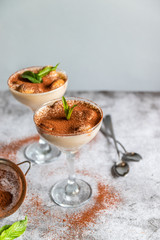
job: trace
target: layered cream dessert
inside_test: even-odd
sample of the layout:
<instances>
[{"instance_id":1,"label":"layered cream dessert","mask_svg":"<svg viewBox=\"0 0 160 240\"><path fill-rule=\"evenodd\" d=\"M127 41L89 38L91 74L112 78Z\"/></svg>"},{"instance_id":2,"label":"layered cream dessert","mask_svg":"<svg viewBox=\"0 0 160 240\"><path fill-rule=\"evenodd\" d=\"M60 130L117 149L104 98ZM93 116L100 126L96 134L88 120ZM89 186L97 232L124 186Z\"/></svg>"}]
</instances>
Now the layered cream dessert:
<instances>
[{"instance_id":1,"label":"layered cream dessert","mask_svg":"<svg viewBox=\"0 0 160 240\"><path fill-rule=\"evenodd\" d=\"M31 72L37 76L39 72L43 69L45 68L41 67L29 67L31 68L26 68L17 72L10 76L9 81L8 79L8 84L11 92L16 99L22 103L28 106L34 111L41 105L48 101L62 97L66 91L68 80L66 73L60 70L55 70L51 71L46 75L41 77L41 82L33 82L28 79L24 77L24 73L27 72Z\"/></svg>"},{"instance_id":2,"label":"layered cream dessert","mask_svg":"<svg viewBox=\"0 0 160 240\"><path fill-rule=\"evenodd\" d=\"M62 100L59 100L55 102L51 102L43 106L35 113L34 118L38 131L42 137L58 147L62 150L66 150L75 151L79 148L93 139L99 130L101 125L102 119L103 114L101 109L95 104L89 101L76 98L70 98L66 100L69 107L75 106L69 120L67 120Z\"/></svg>"}]
</instances>

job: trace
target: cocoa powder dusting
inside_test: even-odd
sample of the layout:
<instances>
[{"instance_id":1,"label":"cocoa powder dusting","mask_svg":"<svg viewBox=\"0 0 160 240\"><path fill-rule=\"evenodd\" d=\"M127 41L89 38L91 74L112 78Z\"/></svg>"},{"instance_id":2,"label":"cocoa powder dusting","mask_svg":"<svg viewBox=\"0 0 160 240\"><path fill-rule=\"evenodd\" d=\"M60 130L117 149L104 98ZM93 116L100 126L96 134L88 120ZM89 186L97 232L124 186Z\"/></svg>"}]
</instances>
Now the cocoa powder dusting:
<instances>
[{"instance_id":1,"label":"cocoa powder dusting","mask_svg":"<svg viewBox=\"0 0 160 240\"><path fill-rule=\"evenodd\" d=\"M26 200L23 206L22 206L24 214L26 214L28 217L31 224L39 225L40 224L44 214L45 215L48 217L50 216L50 214L49 210L46 210L43 202L41 198L36 194L32 192L33 193L27 194L26 199Z\"/></svg>"},{"instance_id":2,"label":"cocoa powder dusting","mask_svg":"<svg viewBox=\"0 0 160 240\"><path fill-rule=\"evenodd\" d=\"M30 233L31 239L34 235L35 227L39 229L40 236L46 239L57 239L58 240L63 239L67 240L76 239L86 239L85 237L88 229L93 232L96 231L97 224L101 221L101 217L106 215L107 213L111 214L111 210L116 208L122 201L120 196L116 189L109 184L104 180L102 176L95 173L94 174L86 170L80 171L76 171L85 176L92 178L97 184L97 188L94 192L92 199L87 204L80 208L67 209L59 207L49 200L49 193L45 198L41 192L41 187L39 190L35 189L35 185L32 179L27 178L28 185L28 189L26 198L20 209L21 215L27 215L29 220L29 225L31 230ZM25 144L39 139L38 135L35 136L31 137L21 140L14 141L7 145L3 145L0 150L1 156L9 158L10 156L14 156L14 160L16 161L16 156L17 150ZM45 171L45 175L44 175L41 183L43 188L43 180L49 178L54 178L54 174L57 172L52 171L52 176L50 176L49 172ZM32 167L36 169L36 165ZM46 191L50 191L47 188Z\"/></svg>"},{"instance_id":3,"label":"cocoa powder dusting","mask_svg":"<svg viewBox=\"0 0 160 240\"><path fill-rule=\"evenodd\" d=\"M44 107L37 112L34 117L35 122L37 126L45 132L51 134L55 135L72 134L87 133L91 132L91 129L97 125L102 119L102 113L98 108L91 104L81 100L67 100L68 105L71 107L74 105L77 105L74 109L70 118L69 121L66 118L64 108L61 100L56 102L52 105Z\"/></svg>"},{"instance_id":4,"label":"cocoa powder dusting","mask_svg":"<svg viewBox=\"0 0 160 240\"><path fill-rule=\"evenodd\" d=\"M27 138L14 141L10 142L12 143L6 144L1 144L0 149L0 157L2 157L8 159L9 159L16 162L16 155L18 150L24 145L30 143L28 142L37 141L39 140L39 135L34 135L36 136L27 137Z\"/></svg>"},{"instance_id":5,"label":"cocoa powder dusting","mask_svg":"<svg viewBox=\"0 0 160 240\"><path fill-rule=\"evenodd\" d=\"M2 191L0 189L0 208L3 210L8 206L11 204L12 200L12 196L10 192Z\"/></svg>"},{"instance_id":6,"label":"cocoa powder dusting","mask_svg":"<svg viewBox=\"0 0 160 240\"><path fill-rule=\"evenodd\" d=\"M57 209L57 205L56 207L54 203L52 207L47 207L42 199L37 194L31 193L27 198L25 202L22 207L23 213L27 215L29 219L29 223L35 227L36 224L37 228L43 228L44 230L42 234L47 239L63 239L67 240L74 239L77 235L82 237L86 230L91 226L91 229L94 230L94 225L95 227L98 220L99 222L100 217L108 211L109 212L112 208L117 206L121 201L121 199L117 191L111 186L107 185L99 180L97 184L97 191L92 200L92 204L90 203L84 207L79 209L79 208L73 210L60 208ZM53 238L49 236L54 236Z\"/></svg>"},{"instance_id":7,"label":"cocoa powder dusting","mask_svg":"<svg viewBox=\"0 0 160 240\"><path fill-rule=\"evenodd\" d=\"M42 78L43 81L40 83L33 83L31 82L27 79L22 78L22 73L26 71L31 71L35 73L37 73L43 68L37 67L30 67L32 68L27 68L19 71L10 76L8 83L9 87L21 93L30 94L44 93L45 92L51 91L64 85L67 80L67 75L61 71L51 71L50 73L43 77Z\"/></svg>"},{"instance_id":8,"label":"cocoa powder dusting","mask_svg":"<svg viewBox=\"0 0 160 240\"><path fill-rule=\"evenodd\" d=\"M47 207L46 202L38 195L32 192L25 202L23 206L23 212L28 216L30 224L36 224L37 227L45 229L42 234L43 237L47 239L63 239L68 240L73 239L78 236L80 240L81 239L85 239L83 235L87 229L91 227L92 231L94 231L94 225L96 228L97 221L100 221L101 216L102 216L108 212L113 208L114 209L122 201L120 195L115 189L115 188L105 183L102 177L97 174L95 175L89 172L84 170L78 172L84 175L92 177L97 181L97 189L93 196L91 201L86 205L81 208L70 209L66 209L57 207L53 202L51 207ZM49 173L46 173L46 178Z\"/></svg>"},{"instance_id":9,"label":"cocoa powder dusting","mask_svg":"<svg viewBox=\"0 0 160 240\"><path fill-rule=\"evenodd\" d=\"M89 223L94 223L95 225L98 215L98 213L102 211L103 210L110 208L115 205L120 201L120 197L119 197L118 193L116 193L115 189L110 186L106 185L103 183L99 182L98 185L97 194L94 198L94 205L78 215L76 213L69 221L69 222L72 226L73 227L77 228L78 225L78 228L82 228L87 227Z\"/></svg>"}]
</instances>

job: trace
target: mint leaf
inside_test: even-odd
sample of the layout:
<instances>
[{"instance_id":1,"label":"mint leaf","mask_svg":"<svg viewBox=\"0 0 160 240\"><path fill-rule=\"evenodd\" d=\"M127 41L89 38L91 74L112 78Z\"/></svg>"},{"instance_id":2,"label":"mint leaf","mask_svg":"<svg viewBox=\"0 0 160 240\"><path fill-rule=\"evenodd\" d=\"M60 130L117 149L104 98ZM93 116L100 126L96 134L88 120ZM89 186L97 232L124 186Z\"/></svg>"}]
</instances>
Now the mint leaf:
<instances>
[{"instance_id":1,"label":"mint leaf","mask_svg":"<svg viewBox=\"0 0 160 240\"><path fill-rule=\"evenodd\" d=\"M27 226L27 222L28 220L26 216L25 219L26 220L21 220L12 224L12 225L2 232L0 236L0 240L12 240L20 236L25 232Z\"/></svg>"},{"instance_id":2,"label":"mint leaf","mask_svg":"<svg viewBox=\"0 0 160 240\"><path fill-rule=\"evenodd\" d=\"M69 107L66 100L64 96L62 98L63 105L65 109L68 109Z\"/></svg>"},{"instance_id":3,"label":"mint leaf","mask_svg":"<svg viewBox=\"0 0 160 240\"><path fill-rule=\"evenodd\" d=\"M21 75L23 79L24 78L27 79L33 83L42 83L42 77L46 76L48 74L52 71L55 71L57 68L59 64L59 62L57 65L53 67L51 66L49 66L45 67L38 72L39 73L34 73L31 71L26 71Z\"/></svg>"},{"instance_id":4,"label":"mint leaf","mask_svg":"<svg viewBox=\"0 0 160 240\"><path fill-rule=\"evenodd\" d=\"M41 83L42 82L42 78L37 74L30 71L26 71L21 75L23 79L24 78L27 79L33 83Z\"/></svg>"},{"instance_id":5,"label":"mint leaf","mask_svg":"<svg viewBox=\"0 0 160 240\"><path fill-rule=\"evenodd\" d=\"M73 109L78 105L74 105L70 108L68 105L66 100L64 96L63 95L62 100L64 109L67 121L68 120L71 118L71 113L72 115Z\"/></svg>"},{"instance_id":6,"label":"mint leaf","mask_svg":"<svg viewBox=\"0 0 160 240\"><path fill-rule=\"evenodd\" d=\"M56 66L52 67L52 70L50 71L55 71L60 63L56 64Z\"/></svg>"},{"instance_id":7,"label":"mint leaf","mask_svg":"<svg viewBox=\"0 0 160 240\"><path fill-rule=\"evenodd\" d=\"M12 225L6 225L0 228L0 236L2 232L10 227Z\"/></svg>"},{"instance_id":8,"label":"mint leaf","mask_svg":"<svg viewBox=\"0 0 160 240\"><path fill-rule=\"evenodd\" d=\"M44 68L39 71L38 76L43 77L50 73L51 71L55 71L57 68L59 64L59 62L57 65L53 67L51 66L44 67Z\"/></svg>"},{"instance_id":9,"label":"mint leaf","mask_svg":"<svg viewBox=\"0 0 160 240\"><path fill-rule=\"evenodd\" d=\"M69 120L73 111L73 109L78 105L73 105L69 110L67 117L67 120Z\"/></svg>"},{"instance_id":10,"label":"mint leaf","mask_svg":"<svg viewBox=\"0 0 160 240\"><path fill-rule=\"evenodd\" d=\"M64 96L63 95L62 100L64 109L66 117L67 118L69 110L69 107L66 100Z\"/></svg>"}]
</instances>

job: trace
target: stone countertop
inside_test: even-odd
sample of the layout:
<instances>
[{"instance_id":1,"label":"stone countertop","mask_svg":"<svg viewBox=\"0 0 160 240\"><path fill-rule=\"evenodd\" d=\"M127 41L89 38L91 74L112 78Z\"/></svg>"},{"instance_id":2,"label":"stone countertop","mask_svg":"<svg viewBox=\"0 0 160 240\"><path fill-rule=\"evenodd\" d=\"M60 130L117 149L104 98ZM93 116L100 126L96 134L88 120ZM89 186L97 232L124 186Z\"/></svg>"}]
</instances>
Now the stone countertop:
<instances>
[{"instance_id":1,"label":"stone countertop","mask_svg":"<svg viewBox=\"0 0 160 240\"><path fill-rule=\"evenodd\" d=\"M61 208L51 201L49 192L53 184L58 180L67 177L67 169L64 154L59 157L59 159L50 164L42 165L33 165L26 178L28 183L27 195L25 201L16 213L0 221L0 227L18 220L22 219L27 215L29 220L27 229L24 235L18 239L25 240L57 240L64 239L103 240L156 240L160 239L160 160L159 152L160 146L160 93L141 93L107 92L70 92L66 94L69 96L78 96L87 98L92 100L102 107L104 114L111 114L117 139L122 142L128 151L134 151L140 153L144 159L140 162L136 163L129 163L130 167L130 174L124 178L113 178L110 169L116 159L116 153L112 143L107 141L100 131L94 140L82 148L79 154L79 160L77 160L75 166L77 177L82 178L91 184L93 191L92 199L85 205L79 208L69 209ZM33 122L32 113L29 109L15 100L8 91L0 92L0 139L1 143L0 152L0 157L8 157L12 160L18 163L24 160L23 151L27 143L36 139L37 133Z\"/></svg>"}]
</instances>

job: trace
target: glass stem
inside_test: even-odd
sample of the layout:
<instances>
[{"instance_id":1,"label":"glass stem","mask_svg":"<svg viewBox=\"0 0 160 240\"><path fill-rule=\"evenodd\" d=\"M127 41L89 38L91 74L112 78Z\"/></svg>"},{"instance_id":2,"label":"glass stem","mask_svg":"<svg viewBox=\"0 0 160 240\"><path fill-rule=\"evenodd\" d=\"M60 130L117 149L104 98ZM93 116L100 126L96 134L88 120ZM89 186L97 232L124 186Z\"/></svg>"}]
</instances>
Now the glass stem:
<instances>
[{"instance_id":1,"label":"glass stem","mask_svg":"<svg viewBox=\"0 0 160 240\"><path fill-rule=\"evenodd\" d=\"M49 144L47 142L40 138L39 141L39 145L41 150L44 154L50 152L51 148Z\"/></svg>"},{"instance_id":2,"label":"glass stem","mask_svg":"<svg viewBox=\"0 0 160 240\"><path fill-rule=\"evenodd\" d=\"M80 189L77 183L76 184L76 179L74 169L74 167L75 153L71 152L66 152L66 156L67 160L68 168L69 173L68 180L65 190L67 195L76 195L79 191Z\"/></svg>"}]
</instances>

